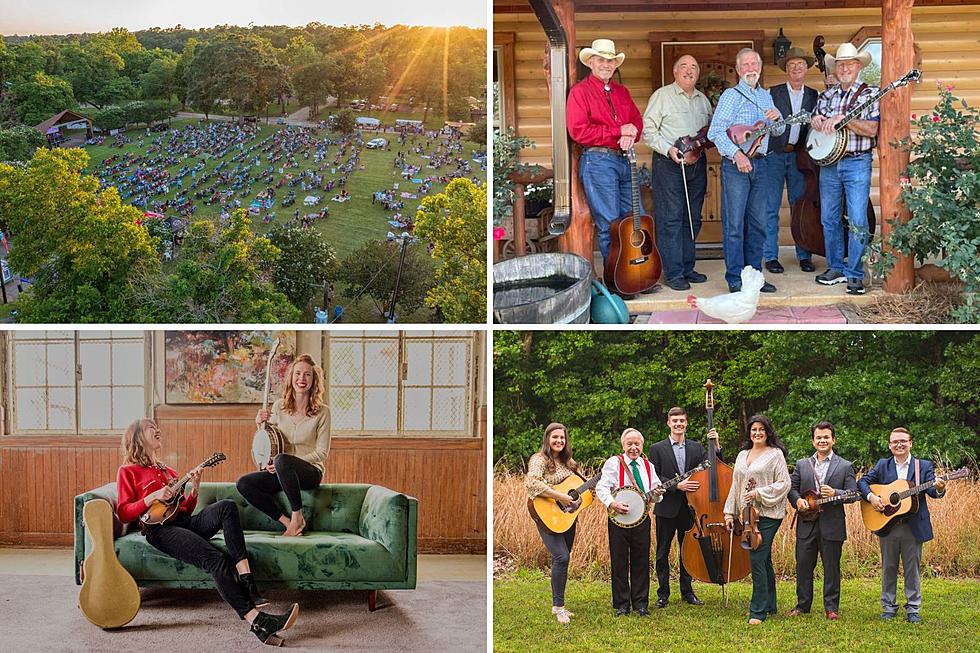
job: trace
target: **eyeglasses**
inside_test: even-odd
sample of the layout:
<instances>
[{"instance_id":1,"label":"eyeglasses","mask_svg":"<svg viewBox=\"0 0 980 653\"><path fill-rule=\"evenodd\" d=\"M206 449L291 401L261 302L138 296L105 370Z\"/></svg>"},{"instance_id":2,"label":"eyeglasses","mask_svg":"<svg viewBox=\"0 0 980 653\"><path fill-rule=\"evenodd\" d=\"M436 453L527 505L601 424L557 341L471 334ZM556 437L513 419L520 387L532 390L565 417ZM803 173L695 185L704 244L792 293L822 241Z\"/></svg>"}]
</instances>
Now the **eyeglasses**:
<instances>
[{"instance_id":1,"label":"eyeglasses","mask_svg":"<svg viewBox=\"0 0 980 653\"><path fill-rule=\"evenodd\" d=\"M889 444L890 446L894 445L895 446L902 446L907 445L912 441L908 440L901 440L897 441L890 441Z\"/></svg>"},{"instance_id":2,"label":"eyeglasses","mask_svg":"<svg viewBox=\"0 0 980 653\"><path fill-rule=\"evenodd\" d=\"M806 61L797 61L795 62L790 62L786 64L786 68L806 68L807 66Z\"/></svg>"}]
</instances>

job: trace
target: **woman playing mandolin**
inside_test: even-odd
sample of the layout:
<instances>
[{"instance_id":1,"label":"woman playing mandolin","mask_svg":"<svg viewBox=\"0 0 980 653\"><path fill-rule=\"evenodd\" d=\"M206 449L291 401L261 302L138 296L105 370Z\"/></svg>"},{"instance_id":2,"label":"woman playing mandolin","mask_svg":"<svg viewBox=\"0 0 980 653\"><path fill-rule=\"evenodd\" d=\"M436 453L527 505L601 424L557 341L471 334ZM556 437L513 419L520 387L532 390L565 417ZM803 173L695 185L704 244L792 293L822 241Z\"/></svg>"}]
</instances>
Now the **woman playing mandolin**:
<instances>
[{"instance_id":1,"label":"woman playing mandolin","mask_svg":"<svg viewBox=\"0 0 980 653\"><path fill-rule=\"evenodd\" d=\"M245 620L251 624L251 629L263 643L277 643L279 639L275 634L292 626L298 613L298 604L294 604L288 614L276 615L260 612L256 608L267 606L270 602L260 596L250 569L237 507L232 500L223 500L207 506L197 514L192 514L197 503L202 469L196 468L191 473L190 489L173 518L163 523L144 526L145 539L157 549L183 562L203 569L211 575L222 598ZM163 442L161 431L151 419L135 420L127 429L122 440L125 464L119 468L117 476L118 499L117 514L123 524L135 521L156 501L170 501L178 490L167 485L178 475L159 460ZM229 554L225 554L208 541L221 529Z\"/></svg>"},{"instance_id":2,"label":"woman playing mandolin","mask_svg":"<svg viewBox=\"0 0 980 653\"><path fill-rule=\"evenodd\" d=\"M277 426L284 436L285 450L277 455L260 471L244 475L237 482L237 490L248 502L285 527L284 536L300 536L306 525L302 512L301 490L311 490L318 486L322 478L331 440L329 408L323 403L323 370L307 353L297 356L287 371L283 397L275 402L270 410L259 410L256 416L256 424L270 423ZM291 515L284 515L274 496L280 491L284 492L290 505Z\"/></svg>"},{"instance_id":3,"label":"woman playing mandolin","mask_svg":"<svg viewBox=\"0 0 980 653\"><path fill-rule=\"evenodd\" d=\"M540 496L551 498L566 506L572 506L576 503L570 496L551 488L578 472L578 465L572 458L572 448L564 425L559 423L550 423L545 430L540 450L530 457L525 483L529 499L533 499ZM573 614L565 608L564 597L570 553L574 542L576 529L574 524L565 533L553 534L537 523L538 530L545 545L552 557L551 578L553 606L552 611L559 623L567 624Z\"/></svg>"},{"instance_id":4,"label":"woman playing mandolin","mask_svg":"<svg viewBox=\"0 0 980 653\"><path fill-rule=\"evenodd\" d=\"M743 436L742 447L734 463L733 480L724 508L726 526L731 532L736 518L741 518L742 508L749 503L758 511L758 528L761 533L761 544L750 552L753 587L751 599L749 624L758 625L769 615L776 613L776 581L771 556L771 548L774 537L786 513L786 500L790 487L790 477L786 461L787 449L775 431L769 419L762 415L754 415L749 420L748 432ZM750 479L755 481L755 489L747 490Z\"/></svg>"}]
</instances>

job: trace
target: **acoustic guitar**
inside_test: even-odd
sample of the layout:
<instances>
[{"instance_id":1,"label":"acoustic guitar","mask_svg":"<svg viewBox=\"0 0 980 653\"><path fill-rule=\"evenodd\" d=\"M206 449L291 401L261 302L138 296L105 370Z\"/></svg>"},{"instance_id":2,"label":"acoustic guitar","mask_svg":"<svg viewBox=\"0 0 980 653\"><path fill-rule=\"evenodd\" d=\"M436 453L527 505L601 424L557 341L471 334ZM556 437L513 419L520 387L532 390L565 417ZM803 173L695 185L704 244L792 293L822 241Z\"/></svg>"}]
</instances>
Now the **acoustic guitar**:
<instances>
[{"instance_id":1,"label":"acoustic guitar","mask_svg":"<svg viewBox=\"0 0 980 653\"><path fill-rule=\"evenodd\" d=\"M866 527L880 536L888 533L895 524L901 522L901 517L918 511L918 495L933 487L937 480L948 481L967 477L969 473L968 468L964 467L954 472L940 476L933 480L913 486L909 480L899 479L888 484L873 484L869 486L872 492L880 497L885 504L885 512L878 512L867 500L862 498L861 506L862 518Z\"/></svg>"},{"instance_id":2,"label":"acoustic guitar","mask_svg":"<svg viewBox=\"0 0 980 653\"><path fill-rule=\"evenodd\" d=\"M118 560L113 545L113 509L109 502L103 499L94 499L85 503L83 510L83 524L93 543L92 551L83 563L83 579L79 597L79 607L86 618L92 623L104 629L117 628L124 626L134 619L140 609L140 595L135 581Z\"/></svg>"},{"instance_id":3,"label":"acoustic guitar","mask_svg":"<svg viewBox=\"0 0 980 653\"><path fill-rule=\"evenodd\" d=\"M851 490L845 491L840 494L827 497L822 497L818 491L812 490L808 490L801 493L801 498L807 502L808 506L805 510L798 510L798 516L801 521L815 521L823 511L825 505L860 498L860 493L855 490Z\"/></svg>"},{"instance_id":4,"label":"acoustic guitar","mask_svg":"<svg viewBox=\"0 0 980 653\"><path fill-rule=\"evenodd\" d=\"M556 499L540 496L528 500L527 505L532 519L552 534L560 534L566 532L572 527L581 511L591 505L593 498L592 490L601 478L601 471L587 481L577 474L570 476L560 483L555 485L551 489L566 494L577 502L570 505L564 505Z\"/></svg>"},{"instance_id":5,"label":"acoustic guitar","mask_svg":"<svg viewBox=\"0 0 980 653\"><path fill-rule=\"evenodd\" d=\"M605 264L603 274L606 285L624 295L632 295L646 292L654 287L662 275L662 261L655 243L655 229L652 217L642 213L636 166L636 157L634 148L630 148L627 154L631 167L632 213L612 223L610 230L610 249Z\"/></svg>"},{"instance_id":6,"label":"acoustic guitar","mask_svg":"<svg viewBox=\"0 0 980 653\"><path fill-rule=\"evenodd\" d=\"M223 453L217 452L193 469L189 471L183 476L171 481L168 486L176 490L173 496L169 501L157 500L153 501L147 509L140 517L141 524L147 525L162 524L171 519L177 511L184 496L184 489L194 471L214 466L227 459Z\"/></svg>"}]
</instances>

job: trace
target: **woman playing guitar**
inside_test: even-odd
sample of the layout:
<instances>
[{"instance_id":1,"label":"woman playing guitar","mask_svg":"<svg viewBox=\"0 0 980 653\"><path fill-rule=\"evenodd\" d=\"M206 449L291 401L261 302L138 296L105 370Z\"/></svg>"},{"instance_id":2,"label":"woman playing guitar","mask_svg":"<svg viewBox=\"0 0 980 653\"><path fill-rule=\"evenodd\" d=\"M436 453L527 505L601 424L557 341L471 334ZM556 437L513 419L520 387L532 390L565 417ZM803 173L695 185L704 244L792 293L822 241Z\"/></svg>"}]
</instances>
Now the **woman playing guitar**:
<instances>
[{"instance_id":1,"label":"woman playing guitar","mask_svg":"<svg viewBox=\"0 0 980 653\"><path fill-rule=\"evenodd\" d=\"M756 625L765 620L768 615L776 613L776 587L774 570L771 557L771 548L774 537L786 513L786 498L790 489L790 477L785 459L787 451L768 418L761 414L750 417L748 431L743 437L742 446L734 465L733 481L724 508L726 527L732 531L736 519L746 504L752 504L758 511L758 527L761 532L761 543L749 552L753 585L749 624ZM749 479L755 480L755 488L749 489Z\"/></svg>"},{"instance_id":2,"label":"woman playing guitar","mask_svg":"<svg viewBox=\"0 0 980 653\"><path fill-rule=\"evenodd\" d=\"M223 500L207 506L197 514L192 514L196 506L202 471L196 468L191 474L190 490L173 519L163 523L143 526L147 542L169 556L207 571L211 576L222 598L235 610L239 617L251 624L251 629L262 642L275 645L282 642L276 633L291 627L298 613L299 605L294 603L289 613L275 615L257 610L270 602L260 596L250 570L244 538L236 504L230 500ZM161 431L152 420L138 419L128 427L122 438L125 464L119 468L117 476L118 501L117 516L125 524L135 521L156 501L170 501L177 490L167 485L178 474L159 460L163 444ZM222 529L229 556L208 541Z\"/></svg>"},{"instance_id":3,"label":"woman playing guitar","mask_svg":"<svg viewBox=\"0 0 980 653\"><path fill-rule=\"evenodd\" d=\"M530 499L541 496L554 499L564 505L572 506L577 502L566 494L551 488L578 472L578 464L572 459L572 448L564 424L550 423L545 429L540 450L529 459L525 485ZM574 524L565 533L553 534L537 523L538 532L552 557L551 578L553 606L552 611L559 623L567 624L573 614L565 608L564 596L570 555L575 537L576 528Z\"/></svg>"}]
</instances>

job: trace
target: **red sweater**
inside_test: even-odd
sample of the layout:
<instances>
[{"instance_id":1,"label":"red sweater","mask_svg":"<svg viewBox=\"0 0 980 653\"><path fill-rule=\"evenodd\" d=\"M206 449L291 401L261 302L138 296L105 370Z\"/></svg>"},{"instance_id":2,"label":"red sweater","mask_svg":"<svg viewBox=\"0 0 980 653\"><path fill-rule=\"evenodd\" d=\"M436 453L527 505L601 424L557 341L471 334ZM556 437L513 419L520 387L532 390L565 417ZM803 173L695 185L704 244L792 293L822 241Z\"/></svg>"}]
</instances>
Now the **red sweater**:
<instances>
[{"instance_id":1,"label":"red sweater","mask_svg":"<svg viewBox=\"0 0 980 653\"><path fill-rule=\"evenodd\" d=\"M166 486L170 480L177 477L176 472L167 466L167 475L158 467L148 467L141 465L133 464L121 466L118 471L117 478L117 515L122 523L129 523L139 518L147 509L144 498L148 495ZM191 514L196 506L197 500L196 496L186 496L178 511Z\"/></svg>"},{"instance_id":2,"label":"red sweater","mask_svg":"<svg viewBox=\"0 0 980 653\"><path fill-rule=\"evenodd\" d=\"M590 73L586 78L574 85L570 90L567 101L566 116L567 129L571 139L583 147L600 146L618 150L622 124L631 123L639 130L636 140L639 143L643 125L643 118L626 87L609 80L611 99L607 99L603 82ZM614 116L610 104L610 100L616 111Z\"/></svg>"}]
</instances>

